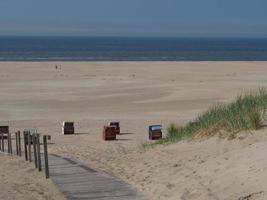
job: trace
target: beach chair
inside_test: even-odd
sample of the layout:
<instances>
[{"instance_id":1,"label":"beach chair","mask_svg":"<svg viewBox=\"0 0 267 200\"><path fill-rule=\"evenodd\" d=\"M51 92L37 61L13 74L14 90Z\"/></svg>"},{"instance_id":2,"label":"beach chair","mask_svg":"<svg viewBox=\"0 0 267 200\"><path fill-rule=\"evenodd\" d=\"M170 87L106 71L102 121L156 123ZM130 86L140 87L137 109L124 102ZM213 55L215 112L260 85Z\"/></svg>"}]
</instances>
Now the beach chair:
<instances>
[{"instance_id":1,"label":"beach chair","mask_svg":"<svg viewBox=\"0 0 267 200\"><path fill-rule=\"evenodd\" d=\"M108 140L116 140L116 127L114 126L104 126L103 131L103 140L107 141Z\"/></svg>"},{"instance_id":2,"label":"beach chair","mask_svg":"<svg viewBox=\"0 0 267 200\"><path fill-rule=\"evenodd\" d=\"M109 125L110 126L114 126L115 128L115 130L116 134L120 134L120 122L116 122L118 121L114 122L110 122Z\"/></svg>"},{"instance_id":3,"label":"beach chair","mask_svg":"<svg viewBox=\"0 0 267 200\"><path fill-rule=\"evenodd\" d=\"M4 139L7 139L9 132L9 126L0 126L0 139L2 135L3 132L3 135Z\"/></svg>"},{"instance_id":4,"label":"beach chair","mask_svg":"<svg viewBox=\"0 0 267 200\"><path fill-rule=\"evenodd\" d=\"M157 140L162 139L162 125L150 125L149 128L149 139L152 140Z\"/></svg>"},{"instance_id":5,"label":"beach chair","mask_svg":"<svg viewBox=\"0 0 267 200\"><path fill-rule=\"evenodd\" d=\"M76 133L74 131L74 122L63 122L62 130L62 134L64 135L68 135Z\"/></svg>"}]
</instances>

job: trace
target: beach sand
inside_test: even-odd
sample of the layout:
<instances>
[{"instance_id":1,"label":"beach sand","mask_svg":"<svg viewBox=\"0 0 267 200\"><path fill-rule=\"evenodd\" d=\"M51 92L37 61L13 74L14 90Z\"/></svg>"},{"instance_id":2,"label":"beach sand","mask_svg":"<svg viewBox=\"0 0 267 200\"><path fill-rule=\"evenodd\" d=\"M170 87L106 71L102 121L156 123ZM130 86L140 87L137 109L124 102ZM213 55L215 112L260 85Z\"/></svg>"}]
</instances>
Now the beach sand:
<instances>
[{"instance_id":1,"label":"beach sand","mask_svg":"<svg viewBox=\"0 0 267 200\"><path fill-rule=\"evenodd\" d=\"M144 150L140 146L148 140L147 128L149 124L162 124L165 128L172 122L182 125L195 117L213 104L230 102L240 93L267 86L267 62L29 62L1 62L0 67L0 125L10 125L11 131L26 128L37 128L39 132L52 135L53 144L49 145L49 151L55 153L71 157L115 175L130 183L150 199L199 199L203 200L214 199L267 199L267 160L264 155L267 150L267 130L263 129L257 132L243 133L240 138L229 141L225 139L213 138L199 142L195 141L183 141L175 144ZM121 121L121 134L116 141L106 142L102 140L102 128L111 120ZM74 121L77 135L72 136L61 136L61 129L62 121ZM55 69L55 64L62 65L62 69Z\"/></svg>"},{"instance_id":2,"label":"beach sand","mask_svg":"<svg viewBox=\"0 0 267 200\"><path fill-rule=\"evenodd\" d=\"M22 158L19 158L14 156L10 156L0 153L0 189L1 187L0 198L2 200L12 200L16 199L23 200L45 200L49 199L50 200L66 200L62 193L59 192L52 181L52 180L45 178L43 173L39 173L34 168L32 163L25 162Z\"/></svg>"}]
</instances>

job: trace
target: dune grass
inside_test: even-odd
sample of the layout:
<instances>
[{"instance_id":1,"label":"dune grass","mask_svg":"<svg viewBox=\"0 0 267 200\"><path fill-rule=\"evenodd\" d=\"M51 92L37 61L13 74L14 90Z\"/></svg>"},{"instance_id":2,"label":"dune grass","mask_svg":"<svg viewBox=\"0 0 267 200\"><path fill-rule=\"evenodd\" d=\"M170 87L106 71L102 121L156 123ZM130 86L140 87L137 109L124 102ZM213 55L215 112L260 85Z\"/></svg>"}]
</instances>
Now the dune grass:
<instances>
[{"instance_id":1,"label":"dune grass","mask_svg":"<svg viewBox=\"0 0 267 200\"><path fill-rule=\"evenodd\" d=\"M161 140L157 141L156 144L160 144L178 141L184 138L197 137L195 136L203 137L207 137L211 136L220 132L226 136L230 134L234 135L241 131L246 130L256 130L262 127L266 116L267 100L267 93L265 89L260 89L256 92L248 93L237 97L237 99L232 103L226 105L222 104L218 104L212 107L194 120L189 122L185 126L179 127L172 123L168 128L166 137Z\"/></svg>"}]
</instances>

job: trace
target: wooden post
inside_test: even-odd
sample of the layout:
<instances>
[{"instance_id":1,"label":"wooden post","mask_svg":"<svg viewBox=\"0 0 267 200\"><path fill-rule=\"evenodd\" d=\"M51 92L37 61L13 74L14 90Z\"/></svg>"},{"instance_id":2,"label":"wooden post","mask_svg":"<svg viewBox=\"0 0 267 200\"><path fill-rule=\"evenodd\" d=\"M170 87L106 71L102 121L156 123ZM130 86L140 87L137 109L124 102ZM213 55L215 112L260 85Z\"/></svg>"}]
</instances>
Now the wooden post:
<instances>
[{"instance_id":1,"label":"wooden post","mask_svg":"<svg viewBox=\"0 0 267 200\"><path fill-rule=\"evenodd\" d=\"M33 134L32 137L33 142L33 146L34 158L35 167L36 169L38 164L37 163L37 158L36 145L36 134Z\"/></svg>"},{"instance_id":2,"label":"wooden post","mask_svg":"<svg viewBox=\"0 0 267 200\"><path fill-rule=\"evenodd\" d=\"M9 135L10 139L9 137L10 147L10 154L13 154L12 149L12 134L10 132Z\"/></svg>"},{"instance_id":3,"label":"wooden post","mask_svg":"<svg viewBox=\"0 0 267 200\"><path fill-rule=\"evenodd\" d=\"M27 138L28 140L27 132L24 131L23 133L24 137L24 147L25 159L27 162L28 158L27 145Z\"/></svg>"},{"instance_id":4,"label":"wooden post","mask_svg":"<svg viewBox=\"0 0 267 200\"><path fill-rule=\"evenodd\" d=\"M19 155L18 144L18 132L15 132L15 136L16 146L16 155L18 156Z\"/></svg>"},{"instance_id":5,"label":"wooden post","mask_svg":"<svg viewBox=\"0 0 267 200\"><path fill-rule=\"evenodd\" d=\"M2 150L2 140L1 131L0 134L0 150Z\"/></svg>"},{"instance_id":6,"label":"wooden post","mask_svg":"<svg viewBox=\"0 0 267 200\"><path fill-rule=\"evenodd\" d=\"M29 162L32 162L31 149L31 135L29 131L27 137L28 135L27 139L28 138L27 142L28 146L28 158Z\"/></svg>"},{"instance_id":7,"label":"wooden post","mask_svg":"<svg viewBox=\"0 0 267 200\"><path fill-rule=\"evenodd\" d=\"M37 154L38 166L38 170L41 171L42 171L41 160L40 145L40 135L38 134L36 134L36 138L37 150Z\"/></svg>"},{"instance_id":8,"label":"wooden post","mask_svg":"<svg viewBox=\"0 0 267 200\"><path fill-rule=\"evenodd\" d=\"M20 131L17 132L18 138L18 148L19 156L22 156L21 147L21 140Z\"/></svg>"},{"instance_id":9,"label":"wooden post","mask_svg":"<svg viewBox=\"0 0 267 200\"><path fill-rule=\"evenodd\" d=\"M9 133L9 137L10 147L10 154L13 154L12 147L12 135L13 134Z\"/></svg>"},{"instance_id":10,"label":"wooden post","mask_svg":"<svg viewBox=\"0 0 267 200\"><path fill-rule=\"evenodd\" d=\"M46 178L49 178L49 169L48 158L47 143L47 135L44 135L43 138L44 152L45 167L45 170Z\"/></svg>"},{"instance_id":11,"label":"wooden post","mask_svg":"<svg viewBox=\"0 0 267 200\"><path fill-rule=\"evenodd\" d=\"M9 154L12 154L12 148L11 137L11 133L8 133L8 144L9 150Z\"/></svg>"},{"instance_id":12,"label":"wooden post","mask_svg":"<svg viewBox=\"0 0 267 200\"><path fill-rule=\"evenodd\" d=\"M9 139L10 137L10 133L8 133L7 136L7 142L8 154L10 154L10 143Z\"/></svg>"},{"instance_id":13,"label":"wooden post","mask_svg":"<svg viewBox=\"0 0 267 200\"><path fill-rule=\"evenodd\" d=\"M1 138L2 142L1 140L2 144L2 152L4 152L5 151L4 146L4 134L5 133L1 132Z\"/></svg>"}]
</instances>

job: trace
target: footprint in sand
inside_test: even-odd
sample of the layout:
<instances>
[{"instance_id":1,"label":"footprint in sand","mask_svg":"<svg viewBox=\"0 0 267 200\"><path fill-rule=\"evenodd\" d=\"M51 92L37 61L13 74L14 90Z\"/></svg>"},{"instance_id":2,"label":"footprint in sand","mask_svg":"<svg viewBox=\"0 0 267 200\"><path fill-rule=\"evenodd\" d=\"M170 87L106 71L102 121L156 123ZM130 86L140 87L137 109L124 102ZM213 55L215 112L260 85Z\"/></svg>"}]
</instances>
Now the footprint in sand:
<instances>
[{"instance_id":1,"label":"footprint in sand","mask_svg":"<svg viewBox=\"0 0 267 200\"><path fill-rule=\"evenodd\" d=\"M198 164L202 164L206 162L204 160L200 160L198 163Z\"/></svg>"},{"instance_id":2,"label":"footprint in sand","mask_svg":"<svg viewBox=\"0 0 267 200\"><path fill-rule=\"evenodd\" d=\"M171 190L172 189L176 186L175 185L171 183L167 183L166 186L167 188Z\"/></svg>"}]
</instances>

